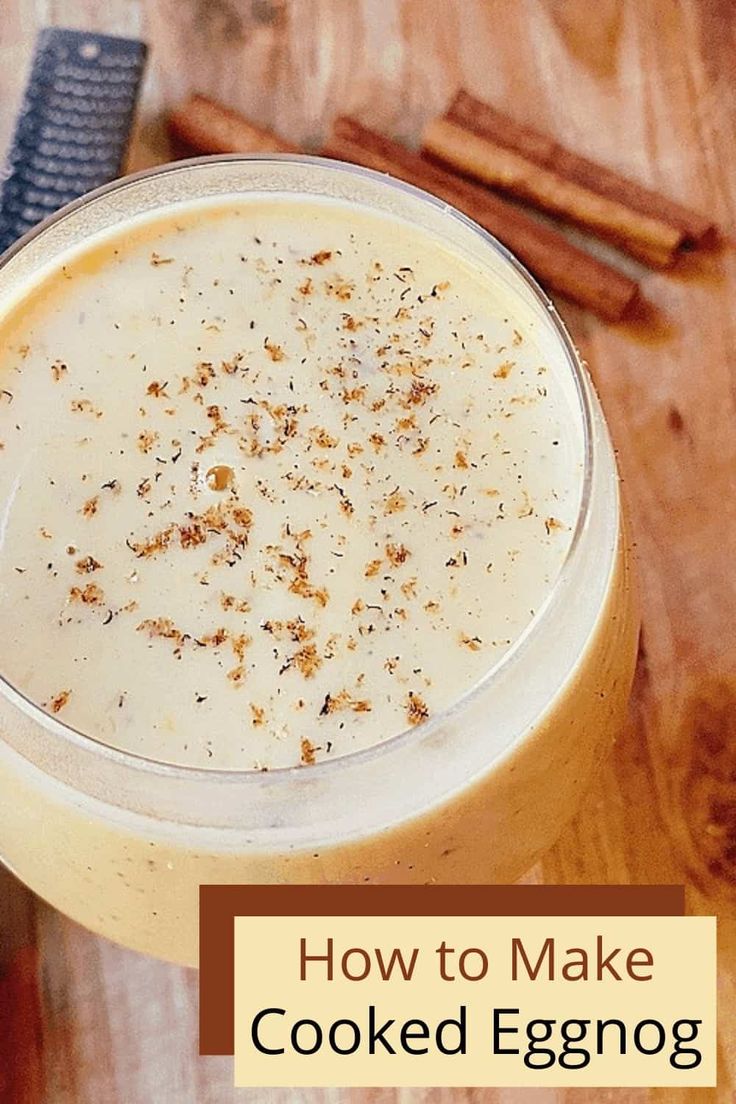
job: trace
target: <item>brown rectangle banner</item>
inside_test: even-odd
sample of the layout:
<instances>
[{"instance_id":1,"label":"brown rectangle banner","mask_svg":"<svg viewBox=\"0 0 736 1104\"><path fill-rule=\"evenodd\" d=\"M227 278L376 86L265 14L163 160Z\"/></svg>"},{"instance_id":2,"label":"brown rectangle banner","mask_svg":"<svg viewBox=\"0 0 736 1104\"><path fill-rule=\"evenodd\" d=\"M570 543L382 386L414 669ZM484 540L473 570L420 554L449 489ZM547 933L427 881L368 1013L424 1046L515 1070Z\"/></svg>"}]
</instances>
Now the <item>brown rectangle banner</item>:
<instances>
[{"instance_id":1,"label":"brown rectangle banner","mask_svg":"<svg viewBox=\"0 0 736 1104\"><path fill-rule=\"evenodd\" d=\"M485 916L493 917L656 916L682 916L684 912L684 887L671 885L653 886L613 885L591 886L519 885L503 886L455 885L409 886L205 885L200 887L200 1053L204 1055L233 1055L234 1049L234 923L237 916Z\"/></svg>"}]
</instances>

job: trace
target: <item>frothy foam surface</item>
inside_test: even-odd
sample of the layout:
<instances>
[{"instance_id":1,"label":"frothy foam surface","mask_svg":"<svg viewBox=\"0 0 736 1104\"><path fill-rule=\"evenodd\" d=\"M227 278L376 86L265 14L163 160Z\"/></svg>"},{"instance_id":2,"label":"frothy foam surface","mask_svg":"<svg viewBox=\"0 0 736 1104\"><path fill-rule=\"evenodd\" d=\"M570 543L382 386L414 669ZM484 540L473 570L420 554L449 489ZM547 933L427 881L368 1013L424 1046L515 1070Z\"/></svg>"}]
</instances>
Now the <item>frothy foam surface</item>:
<instances>
[{"instance_id":1,"label":"frothy foam surface","mask_svg":"<svg viewBox=\"0 0 736 1104\"><path fill-rule=\"evenodd\" d=\"M418 228L364 208L303 197L255 198L172 209L77 251L33 288L1 322L0 397L0 671L15 687L74 727L114 746L162 760L222 768L256 769L320 761L372 745L448 707L484 675L522 633L549 593L570 545L582 491L583 430L561 354L498 276L475 267Z\"/></svg>"}]
</instances>

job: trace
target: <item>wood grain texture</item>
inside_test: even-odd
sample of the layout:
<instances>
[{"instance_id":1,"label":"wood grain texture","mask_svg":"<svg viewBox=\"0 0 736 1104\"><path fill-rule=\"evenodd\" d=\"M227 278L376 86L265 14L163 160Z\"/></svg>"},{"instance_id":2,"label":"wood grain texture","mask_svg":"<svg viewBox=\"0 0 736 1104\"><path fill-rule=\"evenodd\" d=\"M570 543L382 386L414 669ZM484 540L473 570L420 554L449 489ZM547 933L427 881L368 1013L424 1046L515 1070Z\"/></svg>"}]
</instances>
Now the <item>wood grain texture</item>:
<instances>
[{"instance_id":1,"label":"wood grain texture","mask_svg":"<svg viewBox=\"0 0 736 1104\"><path fill-rule=\"evenodd\" d=\"M381 1104L553 1104L736 1101L736 711L736 354L736 254L728 248L718 255L686 260L673 275L642 275L653 310L646 324L607 326L571 309L565 315L592 369L618 449L638 552L644 621L643 646L630 722L582 811L529 879L566 882L686 882L690 911L719 915L719 1090L357 1091L234 1091L229 1059L197 1059L195 975L123 951L77 928L3 875L0 884L0 1100L9 1104L219 1104L234 1101ZM333 115L350 112L410 143L460 85L568 145L717 218L733 238L736 221L736 10L730 0L596 0L594 18L588 0L202 0L5 0L0 27L0 147L9 137L35 30L47 22L146 36L153 50L131 162L135 168L168 158L161 113L192 90L222 99L295 142L317 147ZM9 1008L18 1027L3 1035Z\"/></svg>"}]
</instances>

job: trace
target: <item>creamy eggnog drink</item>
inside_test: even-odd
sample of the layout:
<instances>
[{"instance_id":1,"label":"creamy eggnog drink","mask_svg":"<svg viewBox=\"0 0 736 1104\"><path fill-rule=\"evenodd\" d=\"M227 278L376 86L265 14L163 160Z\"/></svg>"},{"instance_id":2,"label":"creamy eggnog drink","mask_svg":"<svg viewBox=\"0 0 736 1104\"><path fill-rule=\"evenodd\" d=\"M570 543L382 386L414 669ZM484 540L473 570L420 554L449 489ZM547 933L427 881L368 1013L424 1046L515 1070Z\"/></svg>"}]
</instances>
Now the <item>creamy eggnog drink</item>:
<instances>
[{"instance_id":1,"label":"creamy eggnog drink","mask_svg":"<svg viewBox=\"0 0 736 1104\"><path fill-rule=\"evenodd\" d=\"M117 747L168 762L254 770L336 759L424 721L454 703L513 645L545 600L568 552L583 488L583 429L571 378L555 372L532 326L521 324L504 295L459 257L408 225L346 204L308 198L255 198L173 208L70 254L5 316L2 379L6 390L0 494L5 513L0 561L4 626L0 667L12 685L75 728Z\"/></svg>"},{"instance_id":2,"label":"creamy eggnog drink","mask_svg":"<svg viewBox=\"0 0 736 1104\"><path fill-rule=\"evenodd\" d=\"M179 166L118 185L69 210L10 255L0 273L0 671L5 681L0 702L0 853L37 892L89 927L141 950L187 963L196 960L197 886L212 882L452 882L505 880L522 874L573 812L596 762L620 723L630 682L635 630L622 538L615 466L597 403L553 311L512 260L474 226L421 194L362 171L318 161L232 159Z\"/></svg>"}]
</instances>

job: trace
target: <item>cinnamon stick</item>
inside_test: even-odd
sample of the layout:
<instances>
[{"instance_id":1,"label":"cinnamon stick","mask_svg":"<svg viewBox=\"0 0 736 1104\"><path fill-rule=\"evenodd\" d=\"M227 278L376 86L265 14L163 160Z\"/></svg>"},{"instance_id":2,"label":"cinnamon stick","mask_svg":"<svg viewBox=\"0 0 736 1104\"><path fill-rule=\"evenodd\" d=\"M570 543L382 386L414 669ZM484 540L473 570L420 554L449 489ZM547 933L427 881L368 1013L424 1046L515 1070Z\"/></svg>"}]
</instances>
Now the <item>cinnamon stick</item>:
<instances>
[{"instance_id":1,"label":"cinnamon stick","mask_svg":"<svg viewBox=\"0 0 736 1104\"><path fill-rule=\"evenodd\" d=\"M679 250L694 247L718 236L713 221L565 148L534 129L521 124L461 90L444 116L430 123L423 134L423 149L428 156L462 173L585 228L610 241L641 260L658 268L671 264Z\"/></svg>"},{"instance_id":2,"label":"cinnamon stick","mask_svg":"<svg viewBox=\"0 0 736 1104\"><path fill-rule=\"evenodd\" d=\"M168 121L170 132L178 139L199 153L215 154L232 153L280 152L296 152L296 148L276 135L253 124L237 112L196 93L170 114Z\"/></svg>"},{"instance_id":3,"label":"cinnamon stick","mask_svg":"<svg viewBox=\"0 0 736 1104\"><path fill-rule=\"evenodd\" d=\"M351 118L343 117L336 120L326 147L322 152L327 156L360 164L379 171L390 173L452 204L501 240L524 262L545 286L608 320L619 321L637 297L638 289L634 280L570 243L562 234L532 218L490 192L440 168L415 153L371 130Z\"/></svg>"},{"instance_id":4,"label":"cinnamon stick","mask_svg":"<svg viewBox=\"0 0 736 1104\"><path fill-rule=\"evenodd\" d=\"M545 286L608 320L618 321L637 297L638 289L634 281L570 243L559 233L535 220L486 190L442 169L351 119L337 119L324 154L390 173L431 192L457 207L504 242L538 277ZM169 123L172 133L200 153L292 151L292 147L273 134L255 126L236 112L197 94L170 115Z\"/></svg>"}]
</instances>

